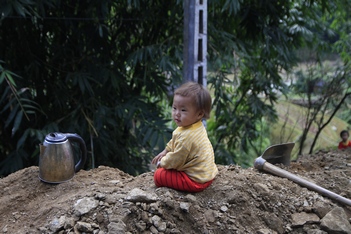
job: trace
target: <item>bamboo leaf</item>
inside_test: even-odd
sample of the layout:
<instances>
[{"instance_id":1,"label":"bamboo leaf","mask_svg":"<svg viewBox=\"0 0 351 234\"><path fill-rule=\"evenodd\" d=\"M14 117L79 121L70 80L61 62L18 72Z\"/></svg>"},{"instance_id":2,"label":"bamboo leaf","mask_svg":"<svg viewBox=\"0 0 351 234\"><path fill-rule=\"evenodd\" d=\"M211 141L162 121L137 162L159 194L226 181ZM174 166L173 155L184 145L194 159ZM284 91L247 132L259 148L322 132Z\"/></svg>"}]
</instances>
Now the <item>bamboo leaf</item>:
<instances>
[{"instance_id":1,"label":"bamboo leaf","mask_svg":"<svg viewBox=\"0 0 351 234\"><path fill-rule=\"evenodd\" d=\"M10 124L14 119L18 111L19 107L17 104L11 111L5 123L5 127L8 127Z\"/></svg>"},{"instance_id":2,"label":"bamboo leaf","mask_svg":"<svg viewBox=\"0 0 351 234\"><path fill-rule=\"evenodd\" d=\"M14 135L17 131L18 130L20 125L22 121L23 113L22 111L18 111L18 112L14 121L13 127L12 130L12 135Z\"/></svg>"},{"instance_id":3,"label":"bamboo leaf","mask_svg":"<svg viewBox=\"0 0 351 234\"><path fill-rule=\"evenodd\" d=\"M16 150L17 149L18 150L23 147L24 143L26 140L28 136L28 134L30 130L31 129L26 129L26 131L25 131L17 142Z\"/></svg>"},{"instance_id":4,"label":"bamboo leaf","mask_svg":"<svg viewBox=\"0 0 351 234\"><path fill-rule=\"evenodd\" d=\"M0 84L2 84L5 79L5 74L2 70L0 74Z\"/></svg>"},{"instance_id":5,"label":"bamboo leaf","mask_svg":"<svg viewBox=\"0 0 351 234\"><path fill-rule=\"evenodd\" d=\"M11 73L11 72L6 71L2 72L5 73L5 79L8 80L9 83L15 87L16 87L16 82L15 82Z\"/></svg>"}]
</instances>

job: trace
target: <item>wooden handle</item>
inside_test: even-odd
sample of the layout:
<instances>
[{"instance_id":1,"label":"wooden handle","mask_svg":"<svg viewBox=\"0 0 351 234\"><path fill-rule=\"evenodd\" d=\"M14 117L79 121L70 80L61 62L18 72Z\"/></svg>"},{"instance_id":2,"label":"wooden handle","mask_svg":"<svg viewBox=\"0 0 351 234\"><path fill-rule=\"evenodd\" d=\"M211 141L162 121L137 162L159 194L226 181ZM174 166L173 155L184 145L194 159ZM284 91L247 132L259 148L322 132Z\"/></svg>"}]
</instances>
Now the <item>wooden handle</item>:
<instances>
[{"instance_id":1,"label":"wooden handle","mask_svg":"<svg viewBox=\"0 0 351 234\"><path fill-rule=\"evenodd\" d=\"M267 162L265 162L262 167L263 170L270 173L281 177L286 178L300 185L309 189L317 192L323 195L339 202L346 205L351 206L351 200L341 196L324 188L291 173L287 171L273 165Z\"/></svg>"}]
</instances>

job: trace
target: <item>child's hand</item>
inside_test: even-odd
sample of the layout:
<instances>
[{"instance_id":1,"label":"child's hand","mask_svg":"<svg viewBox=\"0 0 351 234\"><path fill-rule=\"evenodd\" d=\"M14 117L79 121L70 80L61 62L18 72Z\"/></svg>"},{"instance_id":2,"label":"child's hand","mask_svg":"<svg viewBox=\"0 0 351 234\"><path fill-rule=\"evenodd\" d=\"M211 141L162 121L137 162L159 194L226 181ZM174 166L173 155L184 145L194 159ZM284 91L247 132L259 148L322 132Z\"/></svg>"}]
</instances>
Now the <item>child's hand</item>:
<instances>
[{"instance_id":1,"label":"child's hand","mask_svg":"<svg viewBox=\"0 0 351 234\"><path fill-rule=\"evenodd\" d=\"M165 150L160 153L155 157L154 158L151 163L155 165L167 154L167 150Z\"/></svg>"}]
</instances>

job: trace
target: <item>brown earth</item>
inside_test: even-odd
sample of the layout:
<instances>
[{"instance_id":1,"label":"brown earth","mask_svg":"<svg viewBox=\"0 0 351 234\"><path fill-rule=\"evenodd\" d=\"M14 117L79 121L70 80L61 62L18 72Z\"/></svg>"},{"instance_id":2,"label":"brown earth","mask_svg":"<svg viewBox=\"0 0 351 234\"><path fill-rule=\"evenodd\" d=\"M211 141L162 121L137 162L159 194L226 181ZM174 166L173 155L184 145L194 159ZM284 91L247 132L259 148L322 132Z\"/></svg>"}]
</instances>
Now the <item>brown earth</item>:
<instances>
[{"instance_id":1,"label":"brown earth","mask_svg":"<svg viewBox=\"0 0 351 234\"><path fill-rule=\"evenodd\" d=\"M153 173L149 172L136 177L127 174L117 169L103 166L89 171L80 170L71 181L55 185L43 183L38 178L38 167L27 168L0 179L0 233L147 233L306 233L348 233L348 231L332 232L322 224L322 220L333 208L341 207L347 215L346 225L350 225L351 210L349 206L341 204L286 179L258 171L252 168L244 169L234 165L224 166L219 165L219 174L213 184L203 192L194 194L185 193L166 188L156 188L153 182ZM332 151L330 152L319 152L313 155L303 156L289 167L285 169L347 198L351 198L351 151Z\"/></svg>"}]
</instances>

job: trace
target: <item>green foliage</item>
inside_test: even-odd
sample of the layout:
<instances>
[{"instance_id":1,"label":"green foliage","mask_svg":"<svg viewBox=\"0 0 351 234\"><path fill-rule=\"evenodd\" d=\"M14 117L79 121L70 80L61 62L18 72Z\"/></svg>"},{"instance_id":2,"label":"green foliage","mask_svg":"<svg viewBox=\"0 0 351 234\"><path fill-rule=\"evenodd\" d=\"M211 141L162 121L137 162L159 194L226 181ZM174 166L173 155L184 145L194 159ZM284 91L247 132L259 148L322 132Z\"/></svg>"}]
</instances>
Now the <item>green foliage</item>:
<instances>
[{"instance_id":1,"label":"green foliage","mask_svg":"<svg viewBox=\"0 0 351 234\"><path fill-rule=\"evenodd\" d=\"M31 99L30 91L26 88L16 89L16 84L21 82L24 79L13 73L3 68L2 64L0 62L0 87L2 87L2 95L0 101L1 105L0 112L2 119L1 125L4 129L8 129L8 131L1 131L0 137L2 142L10 143L14 136L18 135L18 132L22 131L23 122L27 122L34 118L37 113L41 113L40 106ZM33 138L34 133L30 133L30 129L27 129L21 138L9 145L2 144L0 147L0 151L3 155L8 153L10 155L1 162L0 161L1 174L8 174L24 167L25 165L24 161L30 161L30 156L26 150L28 147L23 146L24 136L29 135ZM37 136L41 136L41 134L37 132Z\"/></svg>"},{"instance_id":2,"label":"green foliage","mask_svg":"<svg viewBox=\"0 0 351 234\"><path fill-rule=\"evenodd\" d=\"M217 131L226 132L227 130L225 126L217 128L215 119L210 119L207 123L207 129L209 132L210 140L216 143L216 163L225 165L230 164L237 164L243 167L250 167L256 158L262 154L263 152L271 143L269 139L269 134L270 132L269 125L263 117L261 122L257 121L256 126L247 126L249 127L253 127L257 130L254 135L243 135L242 140L238 135L237 139L225 138L222 139L222 142L217 142L215 136L214 132ZM233 147L229 147L233 140L237 140L238 148ZM251 129L244 129L245 125L241 130L246 131ZM241 145L248 146L244 149Z\"/></svg>"},{"instance_id":3,"label":"green foliage","mask_svg":"<svg viewBox=\"0 0 351 234\"><path fill-rule=\"evenodd\" d=\"M26 166L38 164L38 145L48 133L55 131L66 132L77 132L87 143L90 159L85 168L101 165L115 166L131 174L138 174L147 170L150 159L161 150L170 137L172 129L169 125L169 95L174 87L182 81L181 72L183 56L183 1L145 1L141 0L125 1L88 1L51 0L45 1L17 0L0 2L0 9L3 13L0 20L0 46L2 65L0 72L0 175L4 175ZM313 44L323 35L328 34L326 25L334 25L330 19L323 18L326 11L335 5L324 0L314 1L221 0L208 2L208 83L214 95L214 118L209 121L208 129L219 163L237 163L246 166L268 145L266 122L276 119L274 104L280 96L286 94L286 86L281 77L281 71L289 71L298 59L293 51ZM346 52L346 36L345 43L338 48ZM329 44L318 44L317 49Z\"/></svg>"},{"instance_id":4,"label":"green foliage","mask_svg":"<svg viewBox=\"0 0 351 234\"><path fill-rule=\"evenodd\" d=\"M182 6L175 7L167 2L157 1L140 1L122 3L113 1L90 2L80 1L73 2L68 1L51 1L43 5L37 5L30 1L21 1L23 12L18 12L14 6L15 2L1 5L1 10L10 9L1 21L0 49L6 68L24 78L15 80L19 91L10 93L14 86L4 82L4 77L11 81L8 70L2 70L0 92L2 96L0 101L1 119L0 175L5 175L26 166L36 164L38 159L38 144L43 141L46 134L53 131L68 132L75 132L82 136L86 143L91 156L86 168L101 165L115 166L131 174L138 174L148 169L147 165L157 150L163 148L171 132L165 124L169 121L164 118L163 110L165 103L161 100L167 100L169 84L181 81L178 65L182 58L182 47L179 42L182 34L181 24L183 20L177 12ZM24 114L28 114L28 118L23 118Z\"/></svg>"},{"instance_id":5,"label":"green foliage","mask_svg":"<svg viewBox=\"0 0 351 234\"><path fill-rule=\"evenodd\" d=\"M211 71L208 82L214 90L215 121L209 130L213 136L214 146L217 157L221 158L220 163L239 163L247 166L253 164L253 159L259 155L266 145L262 143L267 141L268 134L259 131L264 116L268 122L277 118L273 106L279 95L285 92L286 87L281 78L280 73L282 69L288 70L295 59L292 49L299 44L294 40L300 36L289 32L287 27L282 27L289 12L290 3L277 2L265 5L263 1L246 1L244 6L234 15L230 10L231 17L224 18L219 16L223 10L210 12L209 27L209 58L211 62L209 67ZM216 44L220 40L222 44Z\"/></svg>"},{"instance_id":6,"label":"green foliage","mask_svg":"<svg viewBox=\"0 0 351 234\"><path fill-rule=\"evenodd\" d=\"M334 51L339 53L345 64L350 64L351 60L350 48L351 40L350 41L351 25L350 19L351 1L349 0L340 0L342 1L337 1L333 4L332 13L328 18L331 22L330 27L338 34L339 38L335 43L333 47Z\"/></svg>"},{"instance_id":7,"label":"green foliage","mask_svg":"<svg viewBox=\"0 0 351 234\"><path fill-rule=\"evenodd\" d=\"M300 98L300 103L307 108L304 114L304 126L299 143L299 154L301 154L306 140L311 128L314 127L314 139L310 148L309 153L312 153L318 137L323 129L327 126L335 115L344 104L346 100L351 94L351 72L350 67L342 65L336 64L332 66L328 66L323 64L315 63L307 67L306 71L298 71L296 75L297 80L295 84L292 85L292 89Z\"/></svg>"},{"instance_id":8,"label":"green foliage","mask_svg":"<svg viewBox=\"0 0 351 234\"><path fill-rule=\"evenodd\" d=\"M334 116L343 106L348 101L350 94L350 70L348 50L350 41L349 36L350 30L348 26L349 22L345 18L349 13L351 1L341 1L331 2L326 5L312 5L309 15L316 16L312 22L308 21L307 27L314 32L311 36L309 42L314 42L307 51L314 56L309 56L306 69L299 71L295 74L296 83L292 85L292 91L300 97L301 101L306 107L304 128L299 141L299 154L301 154L310 129L314 127L314 138L308 153L312 153L318 138L323 129L328 125ZM329 66L322 62L325 53L331 52L336 53L342 60ZM327 11L322 10L326 6Z\"/></svg>"}]
</instances>

